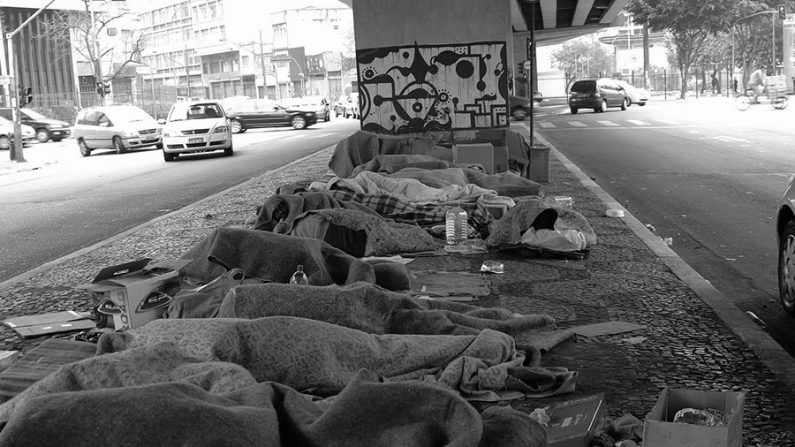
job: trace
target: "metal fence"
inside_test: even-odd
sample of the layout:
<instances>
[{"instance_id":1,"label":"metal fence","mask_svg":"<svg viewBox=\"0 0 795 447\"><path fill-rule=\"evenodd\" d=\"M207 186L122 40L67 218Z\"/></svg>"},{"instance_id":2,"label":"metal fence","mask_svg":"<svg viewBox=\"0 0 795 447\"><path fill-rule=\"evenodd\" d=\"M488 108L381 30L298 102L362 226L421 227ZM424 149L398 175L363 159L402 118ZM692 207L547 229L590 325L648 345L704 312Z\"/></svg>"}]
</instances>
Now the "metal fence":
<instances>
[{"instance_id":1,"label":"metal fence","mask_svg":"<svg viewBox=\"0 0 795 447\"><path fill-rule=\"evenodd\" d=\"M175 87L171 86L157 86L124 90L120 89L112 90L110 94L103 99L94 91L77 93L73 92L67 93L41 94L34 95L32 103L26 107L32 108L48 117L73 123L79 110L83 108L100 105L123 104L130 104L141 108L155 118L164 118L173 104L179 99Z\"/></svg>"}]
</instances>

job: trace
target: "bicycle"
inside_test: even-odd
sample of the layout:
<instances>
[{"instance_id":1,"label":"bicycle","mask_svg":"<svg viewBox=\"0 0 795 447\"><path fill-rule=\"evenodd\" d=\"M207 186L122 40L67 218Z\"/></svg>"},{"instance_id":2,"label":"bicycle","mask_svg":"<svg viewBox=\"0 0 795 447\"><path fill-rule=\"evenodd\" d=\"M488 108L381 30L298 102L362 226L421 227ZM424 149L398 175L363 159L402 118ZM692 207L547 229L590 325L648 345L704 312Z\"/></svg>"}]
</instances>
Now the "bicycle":
<instances>
[{"instance_id":1,"label":"bicycle","mask_svg":"<svg viewBox=\"0 0 795 447\"><path fill-rule=\"evenodd\" d=\"M763 103L759 98L761 95L756 93L753 89L747 89L745 93L736 97L734 101L736 108L741 111L745 111L749 109L751 105ZM767 88L771 86L766 86L764 91L765 91L767 99L774 109L781 110L785 109L788 104L788 97L776 88Z\"/></svg>"}]
</instances>

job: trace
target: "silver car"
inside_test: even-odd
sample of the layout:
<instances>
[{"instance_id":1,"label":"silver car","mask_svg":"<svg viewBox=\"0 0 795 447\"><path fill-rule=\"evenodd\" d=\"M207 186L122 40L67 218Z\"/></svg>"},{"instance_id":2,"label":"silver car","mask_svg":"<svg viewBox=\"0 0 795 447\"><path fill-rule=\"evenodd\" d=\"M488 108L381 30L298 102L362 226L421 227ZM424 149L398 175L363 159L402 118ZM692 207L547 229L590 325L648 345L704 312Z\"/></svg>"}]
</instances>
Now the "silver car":
<instances>
[{"instance_id":1,"label":"silver car","mask_svg":"<svg viewBox=\"0 0 795 447\"><path fill-rule=\"evenodd\" d=\"M72 133L78 144L82 156L89 156L94 149L112 149L119 153L123 153L127 150L149 146L162 147L161 134L161 128L153 118L140 108L129 105L115 105L111 106L92 107L82 110L78 113Z\"/></svg>"},{"instance_id":2,"label":"silver car","mask_svg":"<svg viewBox=\"0 0 795 447\"><path fill-rule=\"evenodd\" d=\"M166 120L160 120L159 124L163 125L163 155L166 162L174 161L178 155L183 154L217 151L223 151L226 156L233 156L233 145L232 134L228 120L224 110L218 102L212 101L198 101L190 102L182 101L173 105Z\"/></svg>"},{"instance_id":3,"label":"silver car","mask_svg":"<svg viewBox=\"0 0 795 447\"><path fill-rule=\"evenodd\" d=\"M782 198L776 221L776 231L778 242L778 280L781 303L786 311L791 315L795 315L795 174L790 179Z\"/></svg>"}]
</instances>

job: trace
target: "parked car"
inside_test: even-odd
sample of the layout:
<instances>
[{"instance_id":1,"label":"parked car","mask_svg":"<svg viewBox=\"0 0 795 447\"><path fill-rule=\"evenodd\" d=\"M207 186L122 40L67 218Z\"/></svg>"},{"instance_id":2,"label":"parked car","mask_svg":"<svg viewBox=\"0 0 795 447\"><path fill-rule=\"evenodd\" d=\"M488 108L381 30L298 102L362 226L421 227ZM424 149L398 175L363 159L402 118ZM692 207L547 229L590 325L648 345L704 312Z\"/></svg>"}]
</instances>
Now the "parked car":
<instances>
[{"instance_id":1,"label":"parked car","mask_svg":"<svg viewBox=\"0 0 795 447\"><path fill-rule=\"evenodd\" d=\"M14 127L13 122L0 116L0 149L5 150L10 149L14 136ZM31 126L21 124L21 136L23 144L23 147L26 146L36 138L35 131Z\"/></svg>"},{"instance_id":2,"label":"parked car","mask_svg":"<svg viewBox=\"0 0 795 447\"><path fill-rule=\"evenodd\" d=\"M522 96L513 95L509 95L509 109L512 116L518 120L524 120L530 113L531 107L531 103L530 99ZM533 102L536 105L540 104L543 100L543 95L539 92L535 92Z\"/></svg>"},{"instance_id":3,"label":"parked car","mask_svg":"<svg viewBox=\"0 0 795 447\"><path fill-rule=\"evenodd\" d=\"M276 127L281 126L291 126L295 129L303 129L317 122L317 116L315 112L298 110L292 108L288 109L269 99L249 99L241 102L229 115L231 128L233 133L240 133L252 128Z\"/></svg>"},{"instance_id":4,"label":"parked car","mask_svg":"<svg viewBox=\"0 0 795 447\"><path fill-rule=\"evenodd\" d=\"M628 97L631 104L637 104L641 106L645 106L646 102L650 101L650 93L647 89L635 86L625 81L621 80L615 80L624 90Z\"/></svg>"},{"instance_id":5,"label":"parked car","mask_svg":"<svg viewBox=\"0 0 795 447\"><path fill-rule=\"evenodd\" d=\"M619 107L625 111L629 103L628 97L626 93L615 80L607 78L599 78L601 79L579 80L574 82L571 87L568 100L571 113L576 114L580 108L590 108L597 112L605 112L608 107Z\"/></svg>"},{"instance_id":6,"label":"parked car","mask_svg":"<svg viewBox=\"0 0 795 447\"><path fill-rule=\"evenodd\" d=\"M35 132L37 140L42 143L46 143L50 140L57 142L69 137L71 131L69 122L49 118L42 114L34 110L27 108L20 108L20 122L33 128ZM12 108L3 106L0 110L0 117L4 118L10 121L12 120Z\"/></svg>"},{"instance_id":7,"label":"parked car","mask_svg":"<svg viewBox=\"0 0 795 447\"><path fill-rule=\"evenodd\" d=\"M328 122L330 119L331 113L329 101L325 97L319 96L308 96L304 97L300 97L288 98L281 103L285 108L310 112L315 112L318 121Z\"/></svg>"},{"instance_id":8,"label":"parked car","mask_svg":"<svg viewBox=\"0 0 795 447\"><path fill-rule=\"evenodd\" d=\"M78 114L73 128L72 135L76 140L82 155L87 157L94 149L113 149L118 153L123 153L129 149L135 149L149 146L162 147L160 126L153 118L140 108L129 105L106 106L92 107L81 110Z\"/></svg>"},{"instance_id":9,"label":"parked car","mask_svg":"<svg viewBox=\"0 0 795 447\"><path fill-rule=\"evenodd\" d=\"M346 118L352 117L355 118L359 118L359 96L357 91L339 98L341 99L334 104L335 116L342 116Z\"/></svg>"},{"instance_id":10,"label":"parked car","mask_svg":"<svg viewBox=\"0 0 795 447\"><path fill-rule=\"evenodd\" d=\"M781 200L780 207L778 211L776 225L776 232L778 243L778 277L780 300L785 310L791 315L795 316L795 174L790 179Z\"/></svg>"},{"instance_id":11,"label":"parked car","mask_svg":"<svg viewBox=\"0 0 795 447\"><path fill-rule=\"evenodd\" d=\"M176 102L171 108L165 120L161 119L157 122L162 125L162 147L165 162L171 162L180 154L217 151L222 150L226 156L233 156L232 134L228 120L223 108L217 101L199 101L187 102Z\"/></svg>"}]
</instances>

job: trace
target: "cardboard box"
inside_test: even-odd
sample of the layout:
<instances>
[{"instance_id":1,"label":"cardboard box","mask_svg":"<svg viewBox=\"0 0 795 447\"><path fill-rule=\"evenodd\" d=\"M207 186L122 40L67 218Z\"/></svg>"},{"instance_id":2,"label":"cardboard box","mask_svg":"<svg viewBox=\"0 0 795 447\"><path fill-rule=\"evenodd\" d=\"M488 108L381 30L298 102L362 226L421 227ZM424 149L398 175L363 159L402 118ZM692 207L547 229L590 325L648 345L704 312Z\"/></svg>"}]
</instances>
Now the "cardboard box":
<instances>
[{"instance_id":1,"label":"cardboard box","mask_svg":"<svg viewBox=\"0 0 795 447\"><path fill-rule=\"evenodd\" d=\"M472 164L480 164L484 169L487 174L494 174L494 146L490 143L473 143L471 144L457 144L453 146L453 162L459 164L465 165Z\"/></svg>"},{"instance_id":2,"label":"cardboard box","mask_svg":"<svg viewBox=\"0 0 795 447\"><path fill-rule=\"evenodd\" d=\"M646 416L644 426L644 447L742 447L742 424L745 393L741 392L718 392L665 388L661 394L652 410ZM730 419L726 427L706 427L693 424L672 422L676 413L683 408L692 408L701 409L712 408L725 411Z\"/></svg>"},{"instance_id":3,"label":"cardboard box","mask_svg":"<svg viewBox=\"0 0 795 447\"><path fill-rule=\"evenodd\" d=\"M177 269L186 264L189 260L168 261L148 265L151 259L147 258L102 269L91 283L78 287L93 293L99 303L97 310L101 314L112 316L114 329L125 330L139 327L153 320L161 317L172 300L171 293L179 287Z\"/></svg>"},{"instance_id":4,"label":"cardboard box","mask_svg":"<svg viewBox=\"0 0 795 447\"><path fill-rule=\"evenodd\" d=\"M544 410L551 419L546 428L549 447L588 447L592 438L596 435L599 428L599 417L603 410L604 393L602 393L571 400L556 402Z\"/></svg>"}]
</instances>

